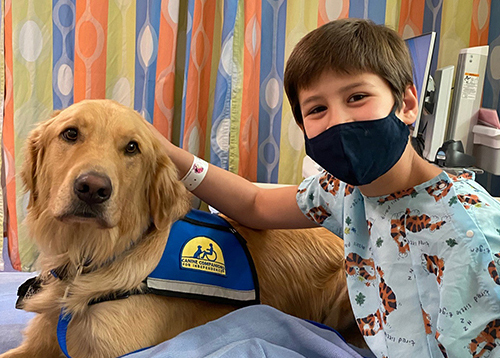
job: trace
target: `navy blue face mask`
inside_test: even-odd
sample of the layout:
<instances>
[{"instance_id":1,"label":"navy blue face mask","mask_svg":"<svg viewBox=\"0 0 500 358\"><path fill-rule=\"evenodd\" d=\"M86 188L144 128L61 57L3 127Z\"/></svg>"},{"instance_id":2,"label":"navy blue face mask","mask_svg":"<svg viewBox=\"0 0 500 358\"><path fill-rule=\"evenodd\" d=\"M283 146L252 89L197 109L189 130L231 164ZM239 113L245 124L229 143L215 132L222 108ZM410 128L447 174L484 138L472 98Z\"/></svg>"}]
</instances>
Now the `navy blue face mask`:
<instances>
[{"instance_id":1,"label":"navy blue face mask","mask_svg":"<svg viewBox=\"0 0 500 358\"><path fill-rule=\"evenodd\" d=\"M410 133L407 125L400 120L393 111L386 117L381 119L338 124L310 139L305 134L305 143L306 153L318 164L338 179L355 186L369 184L392 168L401 157L406 147Z\"/></svg>"}]
</instances>

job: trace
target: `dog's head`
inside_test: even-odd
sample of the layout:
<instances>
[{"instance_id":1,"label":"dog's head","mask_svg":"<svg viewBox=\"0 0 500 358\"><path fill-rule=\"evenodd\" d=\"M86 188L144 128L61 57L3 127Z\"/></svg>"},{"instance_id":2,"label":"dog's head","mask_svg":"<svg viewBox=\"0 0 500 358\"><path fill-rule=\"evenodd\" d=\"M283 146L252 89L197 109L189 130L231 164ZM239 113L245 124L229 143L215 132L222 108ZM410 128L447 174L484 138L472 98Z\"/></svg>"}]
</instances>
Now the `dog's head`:
<instances>
[{"instance_id":1,"label":"dog's head","mask_svg":"<svg viewBox=\"0 0 500 358\"><path fill-rule=\"evenodd\" d=\"M189 194L177 178L176 168L165 152L159 140L155 137L142 117L132 109L110 100L86 100L75 104L64 110L54 113L53 117L41 123L30 133L26 148L26 158L21 173L25 186L30 192L27 216L33 221L43 217L45 221L54 220L61 224L83 224L102 229L119 228L120 232L135 231L131 228L149 226L150 219L158 229L168 228L172 222L186 213L189 208Z\"/></svg>"}]
</instances>

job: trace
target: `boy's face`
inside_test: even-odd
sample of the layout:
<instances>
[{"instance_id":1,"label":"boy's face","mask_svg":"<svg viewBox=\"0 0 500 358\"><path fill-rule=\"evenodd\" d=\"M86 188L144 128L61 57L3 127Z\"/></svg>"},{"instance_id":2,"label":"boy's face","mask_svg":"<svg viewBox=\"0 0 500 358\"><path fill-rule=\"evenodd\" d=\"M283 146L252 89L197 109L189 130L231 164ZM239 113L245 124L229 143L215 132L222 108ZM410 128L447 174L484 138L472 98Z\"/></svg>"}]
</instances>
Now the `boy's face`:
<instances>
[{"instance_id":1,"label":"boy's face","mask_svg":"<svg viewBox=\"0 0 500 358\"><path fill-rule=\"evenodd\" d=\"M389 85L380 77L372 73L365 73L353 75L339 74L332 71L327 71L307 88L299 91L299 101L303 119L304 130L308 138L313 138L327 129L338 124L359 121L374 120L386 117L391 111L394 105L394 99ZM405 111L406 100L402 109L395 114L407 124L412 124L415 118L412 111L409 116ZM411 90L405 92L405 101L407 95L417 94Z\"/></svg>"}]
</instances>

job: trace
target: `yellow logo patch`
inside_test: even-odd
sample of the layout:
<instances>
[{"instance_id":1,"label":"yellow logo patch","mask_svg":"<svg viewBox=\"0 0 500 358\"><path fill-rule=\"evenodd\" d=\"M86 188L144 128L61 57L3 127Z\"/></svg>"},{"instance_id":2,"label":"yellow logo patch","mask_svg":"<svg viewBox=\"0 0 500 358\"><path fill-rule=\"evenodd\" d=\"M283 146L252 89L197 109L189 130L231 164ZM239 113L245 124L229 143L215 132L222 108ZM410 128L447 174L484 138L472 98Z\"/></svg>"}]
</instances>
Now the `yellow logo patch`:
<instances>
[{"instance_id":1,"label":"yellow logo patch","mask_svg":"<svg viewBox=\"0 0 500 358\"><path fill-rule=\"evenodd\" d=\"M202 236L191 238L184 246L181 253L181 268L198 270L222 275L226 275L225 263L222 251L218 244L210 238Z\"/></svg>"}]
</instances>

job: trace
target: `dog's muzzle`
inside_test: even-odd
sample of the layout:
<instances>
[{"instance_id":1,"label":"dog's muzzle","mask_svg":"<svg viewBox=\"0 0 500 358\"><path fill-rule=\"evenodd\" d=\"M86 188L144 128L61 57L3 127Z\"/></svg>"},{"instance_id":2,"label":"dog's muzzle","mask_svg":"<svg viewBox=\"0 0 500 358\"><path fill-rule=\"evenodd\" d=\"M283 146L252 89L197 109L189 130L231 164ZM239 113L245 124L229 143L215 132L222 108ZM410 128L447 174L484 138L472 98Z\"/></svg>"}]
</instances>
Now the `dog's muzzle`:
<instances>
[{"instance_id":1,"label":"dog's muzzle","mask_svg":"<svg viewBox=\"0 0 500 358\"><path fill-rule=\"evenodd\" d=\"M90 171L79 175L73 182L73 194L70 200L61 211L55 217L59 220L69 222L84 222L95 221L101 228L108 228L112 227L116 224L112 217L113 211L111 210L113 206L111 198L113 191L113 187L112 182L109 176L103 173L94 171Z\"/></svg>"},{"instance_id":2,"label":"dog's muzzle","mask_svg":"<svg viewBox=\"0 0 500 358\"><path fill-rule=\"evenodd\" d=\"M109 199L113 190L110 178L106 175L95 172L89 172L81 175L75 180L73 188L77 198L90 206L103 203Z\"/></svg>"}]
</instances>

